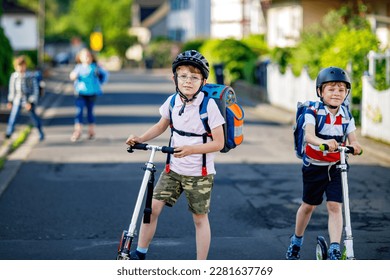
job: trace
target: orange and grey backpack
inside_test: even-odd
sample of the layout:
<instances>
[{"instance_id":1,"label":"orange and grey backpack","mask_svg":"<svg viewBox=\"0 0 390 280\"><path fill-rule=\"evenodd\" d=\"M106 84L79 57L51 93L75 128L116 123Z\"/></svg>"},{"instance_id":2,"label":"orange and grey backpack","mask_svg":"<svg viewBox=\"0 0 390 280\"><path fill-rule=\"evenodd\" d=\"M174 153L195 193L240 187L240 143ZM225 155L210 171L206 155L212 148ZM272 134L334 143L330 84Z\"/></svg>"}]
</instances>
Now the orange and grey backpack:
<instances>
[{"instance_id":1,"label":"orange and grey backpack","mask_svg":"<svg viewBox=\"0 0 390 280\"><path fill-rule=\"evenodd\" d=\"M178 130L173 126L172 119L172 110L174 106L177 93L172 96L169 107L170 117L171 137L169 143L170 146L172 137L174 132L182 136L195 137L203 137L203 143L207 143L207 137L212 138L211 130L208 124L208 119L207 106L210 98L213 98L217 105L222 115L225 120L225 124L223 125L225 145L219 152L226 153L230 150L235 148L243 142L244 109L237 103L237 96L233 89L229 86L217 84L205 84L202 88L204 95L204 99L199 107L200 117L206 132L203 134L197 134ZM207 176L206 161L206 155L203 153L202 172L202 176ZM170 154L168 154L166 164L166 172L169 172Z\"/></svg>"}]
</instances>

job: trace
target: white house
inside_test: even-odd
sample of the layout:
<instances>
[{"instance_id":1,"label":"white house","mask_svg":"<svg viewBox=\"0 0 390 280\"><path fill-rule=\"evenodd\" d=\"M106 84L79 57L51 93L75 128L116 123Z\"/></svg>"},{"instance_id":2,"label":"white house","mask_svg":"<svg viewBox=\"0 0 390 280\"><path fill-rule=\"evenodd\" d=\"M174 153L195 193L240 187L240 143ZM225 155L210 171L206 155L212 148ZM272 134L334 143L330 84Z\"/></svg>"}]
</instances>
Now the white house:
<instances>
[{"instance_id":1,"label":"white house","mask_svg":"<svg viewBox=\"0 0 390 280\"><path fill-rule=\"evenodd\" d=\"M0 19L0 23L4 30L5 34L9 40L12 47L14 51L29 50L34 50L38 49L39 36L38 33L38 18L36 14L32 11L26 8L20 6L11 1L4 0L2 3L3 13Z\"/></svg>"},{"instance_id":2,"label":"white house","mask_svg":"<svg viewBox=\"0 0 390 280\"><path fill-rule=\"evenodd\" d=\"M267 24L267 41L269 46L274 47L285 47L294 46L299 42L301 33L304 28L315 23L319 23L326 14L331 10L335 10L347 4L348 1L340 0L315 1L309 0L261 0ZM365 14L367 19L370 21L374 31L378 36L381 41L383 47L389 46L390 38L390 0L366 0L359 2L357 0L353 8L358 10L357 4L364 4L366 8ZM351 1L350 4L356 1Z\"/></svg>"},{"instance_id":3,"label":"white house","mask_svg":"<svg viewBox=\"0 0 390 280\"><path fill-rule=\"evenodd\" d=\"M263 3L258 0L134 0L132 8L133 14L133 27L149 28L152 38L163 35L167 36L171 39L181 42L198 38L226 38L231 37L240 39L250 34L265 34L266 30L266 23L264 15Z\"/></svg>"},{"instance_id":4,"label":"white house","mask_svg":"<svg viewBox=\"0 0 390 280\"><path fill-rule=\"evenodd\" d=\"M174 40L183 42L189 40L197 38L210 38L210 0L169 0L170 9L167 20L168 37Z\"/></svg>"},{"instance_id":5,"label":"white house","mask_svg":"<svg viewBox=\"0 0 390 280\"><path fill-rule=\"evenodd\" d=\"M251 34L263 34L266 32L265 19L260 1L256 0L211 0L211 30L210 37L215 38L225 38L232 37L238 39L245 37Z\"/></svg>"}]
</instances>

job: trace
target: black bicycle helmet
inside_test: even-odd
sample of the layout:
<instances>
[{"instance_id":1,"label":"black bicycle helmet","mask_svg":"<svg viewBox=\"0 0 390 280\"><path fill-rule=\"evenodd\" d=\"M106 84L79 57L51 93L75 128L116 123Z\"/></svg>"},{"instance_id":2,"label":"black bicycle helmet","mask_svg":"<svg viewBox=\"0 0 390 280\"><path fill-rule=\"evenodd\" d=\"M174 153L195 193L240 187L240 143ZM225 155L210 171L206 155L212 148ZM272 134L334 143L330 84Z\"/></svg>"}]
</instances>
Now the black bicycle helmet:
<instances>
[{"instance_id":1,"label":"black bicycle helmet","mask_svg":"<svg viewBox=\"0 0 390 280\"><path fill-rule=\"evenodd\" d=\"M318 91L319 88L321 92L321 88L324 83L331 82L343 82L345 83L348 90L352 89L351 88L351 83L347 73L342 69L337 67L328 67L320 71L316 79L316 87L317 97L321 97Z\"/></svg>"},{"instance_id":2,"label":"black bicycle helmet","mask_svg":"<svg viewBox=\"0 0 390 280\"><path fill-rule=\"evenodd\" d=\"M172 64L172 70L175 75L176 71L176 70L178 66L183 65L191 65L199 69L203 75L204 79L207 79L209 75L209 64L207 60L202 54L195 50L186 50L178 55Z\"/></svg>"}]
</instances>

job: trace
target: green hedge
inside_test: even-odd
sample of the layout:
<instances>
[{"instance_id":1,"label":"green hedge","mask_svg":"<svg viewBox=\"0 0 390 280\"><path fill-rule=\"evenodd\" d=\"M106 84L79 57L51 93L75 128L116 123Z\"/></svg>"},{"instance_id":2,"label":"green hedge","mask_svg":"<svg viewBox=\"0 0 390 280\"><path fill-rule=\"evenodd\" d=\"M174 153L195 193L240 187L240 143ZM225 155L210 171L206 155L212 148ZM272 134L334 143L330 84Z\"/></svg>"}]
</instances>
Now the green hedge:
<instances>
[{"instance_id":1,"label":"green hedge","mask_svg":"<svg viewBox=\"0 0 390 280\"><path fill-rule=\"evenodd\" d=\"M291 66L292 71L296 76L300 75L303 68L306 68L311 78L315 79L319 71L323 68L331 66L340 67L347 70L349 63L352 67L351 72L353 104L357 104L361 103L362 87L361 77L368 68L368 62L367 55L371 49L377 52L379 44L378 39L369 26L365 19L352 14L348 8L344 7L339 10L329 12L320 23L306 28L302 34L300 43L295 48L277 49L273 50L272 55L272 59L281 66L283 72L287 66ZM346 18L350 19L346 24L344 20Z\"/></svg>"},{"instance_id":2,"label":"green hedge","mask_svg":"<svg viewBox=\"0 0 390 280\"><path fill-rule=\"evenodd\" d=\"M13 59L13 51L8 39L5 35L2 27L0 27L0 80L0 87L6 87L8 84L9 78L13 70L12 57Z\"/></svg>"}]
</instances>

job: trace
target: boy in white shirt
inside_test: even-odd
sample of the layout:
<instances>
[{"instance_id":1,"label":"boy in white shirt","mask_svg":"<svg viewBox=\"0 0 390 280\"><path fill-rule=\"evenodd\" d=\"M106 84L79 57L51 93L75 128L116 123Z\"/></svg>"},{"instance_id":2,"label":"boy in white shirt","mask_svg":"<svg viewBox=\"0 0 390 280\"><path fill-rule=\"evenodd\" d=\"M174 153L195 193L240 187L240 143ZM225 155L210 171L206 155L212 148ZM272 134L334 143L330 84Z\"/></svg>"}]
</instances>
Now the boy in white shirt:
<instances>
[{"instance_id":1,"label":"boy in white shirt","mask_svg":"<svg viewBox=\"0 0 390 280\"><path fill-rule=\"evenodd\" d=\"M195 226L196 234L197 259L207 259L211 237L208 215L215 172L214 163L215 152L220 151L224 145L224 134L222 125L226 123L214 100L210 99L207 107L208 117L208 124L211 130L211 135L208 135L207 140L192 135L204 135L206 131L200 117L199 108L205 96L201 89L206 82L209 74L209 64L202 54L194 50L188 50L178 55L172 64L173 78L176 88L176 94L170 96L159 109L161 116L160 120L139 137L131 134L125 142L129 145L146 142L159 136L172 124L172 136L170 145L175 148L175 153L171 156L166 168L162 173L158 181L153 194L151 219L149 224L142 223L140 231L137 250L130 252L130 259L144 259L156 230L158 218L164 206L173 206L183 191L186 195L189 209L192 213ZM171 98L176 98L173 107L170 112ZM204 165L204 153L206 160Z\"/></svg>"}]
</instances>

